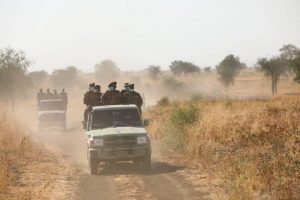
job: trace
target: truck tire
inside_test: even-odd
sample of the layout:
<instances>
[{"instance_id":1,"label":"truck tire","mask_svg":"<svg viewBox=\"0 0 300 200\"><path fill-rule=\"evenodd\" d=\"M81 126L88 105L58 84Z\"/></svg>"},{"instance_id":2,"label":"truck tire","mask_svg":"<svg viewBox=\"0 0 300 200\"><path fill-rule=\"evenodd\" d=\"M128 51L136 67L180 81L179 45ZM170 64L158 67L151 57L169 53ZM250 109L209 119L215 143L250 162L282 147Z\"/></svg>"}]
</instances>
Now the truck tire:
<instances>
[{"instance_id":1,"label":"truck tire","mask_svg":"<svg viewBox=\"0 0 300 200\"><path fill-rule=\"evenodd\" d=\"M147 172L151 170L151 155L147 155L146 158L145 156L142 162L142 166L143 170Z\"/></svg>"},{"instance_id":2,"label":"truck tire","mask_svg":"<svg viewBox=\"0 0 300 200\"><path fill-rule=\"evenodd\" d=\"M98 164L95 159L92 158L90 154L89 161L90 172L92 175L97 174L97 169L98 171L97 164Z\"/></svg>"}]
</instances>

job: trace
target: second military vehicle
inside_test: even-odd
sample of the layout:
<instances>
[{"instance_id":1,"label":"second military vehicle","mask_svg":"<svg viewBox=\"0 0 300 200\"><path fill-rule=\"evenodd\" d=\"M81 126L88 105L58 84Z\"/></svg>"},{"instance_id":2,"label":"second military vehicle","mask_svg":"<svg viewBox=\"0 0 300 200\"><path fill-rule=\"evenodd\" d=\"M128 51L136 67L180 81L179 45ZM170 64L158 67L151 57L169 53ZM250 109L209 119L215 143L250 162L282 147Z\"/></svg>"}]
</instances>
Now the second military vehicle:
<instances>
[{"instance_id":1,"label":"second military vehicle","mask_svg":"<svg viewBox=\"0 0 300 200\"><path fill-rule=\"evenodd\" d=\"M98 170L98 164L102 162L108 163L112 163L120 161L132 161L137 164L139 164L145 170L150 170L151 166L151 147L149 138L146 129L143 127L149 124L147 120L142 120L137 106L133 105L111 105L107 106L101 106L93 107L90 113L89 112L87 122L83 122L84 126L87 144L87 156L89 163L91 174L96 174Z\"/></svg>"},{"instance_id":2,"label":"second military vehicle","mask_svg":"<svg viewBox=\"0 0 300 200\"><path fill-rule=\"evenodd\" d=\"M43 130L44 128L51 127L61 127L64 131L66 128L66 112L63 100L59 99L51 99L49 100L40 100L40 101L38 105L38 125L39 131Z\"/></svg>"}]
</instances>

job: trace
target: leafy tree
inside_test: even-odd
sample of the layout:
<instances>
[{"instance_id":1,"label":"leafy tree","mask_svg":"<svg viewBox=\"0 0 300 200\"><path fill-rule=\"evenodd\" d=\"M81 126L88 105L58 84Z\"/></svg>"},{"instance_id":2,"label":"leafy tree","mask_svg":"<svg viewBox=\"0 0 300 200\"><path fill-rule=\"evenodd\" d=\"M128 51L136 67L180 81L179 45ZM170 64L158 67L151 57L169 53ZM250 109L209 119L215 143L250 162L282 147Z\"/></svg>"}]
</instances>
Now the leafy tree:
<instances>
[{"instance_id":1,"label":"leafy tree","mask_svg":"<svg viewBox=\"0 0 300 200\"><path fill-rule=\"evenodd\" d=\"M5 99L9 100L11 103L12 110L14 110L14 106L16 98L25 93L27 89L31 86L30 81L26 73L28 68L31 64L24 52L20 50L18 51L9 47L4 49L0 49L0 96Z\"/></svg>"},{"instance_id":2,"label":"leafy tree","mask_svg":"<svg viewBox=\"0 0 300 200\"><path fill-rule=\"evenodd\" d=\"M145 70L147 70L149 74L152 79L157 79L157 77L161 74L161 70L160 66L152 65L151 65Z\"/></svg>"},{"instance_id":3,"label":"leafy tree","mask_svg":"<svg viewBox=\"0 0 300 200\"><path fill-rule=\"evenodd\" d=\"M234 55L230 54L231 55L226 56L216 68L219 75L219 79L222 84L226 87L226 93L228 98L228 90L229 86L234 84L234 80L236 76L237 76L239 72L245 65L246 64L241 63L239 57L235 57Z\"/></svg>"},{"instance_id":4,"label":"leafy tree","mask_svg":"<svg viewBox=\"0 0 300 200\"><path fill-rule=\"evenodd\" d=\"M73 87L76 83L78 79L78 71L76 67L74 66L70 66L65 69L62 69L54 70L50 77L50 80L54 87L59 88L59 87L64 88L69 88Z\"/></svg>"},{"instance_id":5,"label":"leafy tree","mask_svg":"<svg viewBox=\"0 0 300 200\"><path fill-rule=\"evenodd\" d=\"M95 71L94 73L97 80L102 83L106 83L112 80L116 80L119 76L120 72L120 70L115 63L111 60L104 60L100 63L95 65Z\"/></svg>"},{"instance_id":6,"label":"leafy tree","mask_svg":"<svg viewBox=\"0 0 300 200\"><path fill-rule=\"evenodd\" d=\"M290 61L290 65L292 68L295 75L294 80L299 83L300 83L300 52L296 55L297 56Z\"/></svg>"},{"instance_id":7,"label":"leafy tree","mask_svg":"<svg viewBox=\"0 0 300 200\"><path fill-rule=\"evenodd\" d=\"M35 86L39 86L43 81L47 79L49 75L48 74L46 71L32 71L34 72L30 72L28 75L28 76L31 80Z\"/></svg>"},{"instance_id":8,"label":"leafy tree","mask_svg":"<svg viewBox=\"0 0 300 200\"><path fill-rule=\"evenodd\" d=\"M283 45L283 47L279 49L280 53L280 57L283 59L288 60L294 60L292 59L296 58L300 51L300 49L296 47L297 46L290 44L286 44L288 45Z\"/></svg>"},{"instance_id":9,"label":"leafy tree","mask_svg":"<svg viewBox=\"0 0 300 200\"><path fill-rule=\"evenodd\" d=\"M185 75L189 74L198 73L200 72L200 68L192 63L178 60L180 61L174 60L169 67L173 74L176 75L184 74Z\"/></svg>"},{"instance_id":10,"label":"leafy tree","mask_svg":"<svg viewBox=\"0 0 300 200\"><path fill-rule=\"evenodd\" d=\"M281 76L286 74L287 70L287 66L283 60L279 57L272 57L274 58L266 59L268 58L263 58L259 59L257 63L260 71L262 71L267 77L271 77L271 87L272 93L273 95L277 93L277 85Z\"/></svg>"}]
</instances>

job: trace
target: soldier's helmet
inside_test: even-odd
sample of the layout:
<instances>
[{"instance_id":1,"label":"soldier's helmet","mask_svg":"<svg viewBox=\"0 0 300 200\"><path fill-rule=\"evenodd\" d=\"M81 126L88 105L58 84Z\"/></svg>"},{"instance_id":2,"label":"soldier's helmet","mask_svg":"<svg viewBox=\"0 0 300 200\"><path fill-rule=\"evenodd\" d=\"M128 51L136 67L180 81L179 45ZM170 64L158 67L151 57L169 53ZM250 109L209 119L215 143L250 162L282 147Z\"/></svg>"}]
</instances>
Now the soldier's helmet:
<instances>
[{"instance_id":1,"label":"soldier's helmet","mask_svg":"<svg viewBox=\"0 0 300 200\"><path fill-rule=\"evenodd\" d=\"M134 90L135 86L134 88L135 84L130 84L129 87L130 90Z\"/></svg>"},{"instance_id":2,"label":"soldier's helmet","mask_svg":"<svg viewBox=\"0 0 300 200\"><path fill-rule=\"evenodd\" d=\"M93 92L95 87L95 83L90 83L89 86L89 91Z\"/></svg>"},{"instance_id":3,"label":"soldier's helmet","mask_svg":"<svg viewBox=\"0 0 300 200\"><path fill-rule=\"evenodd\" d=\"M109 87L116 88L117 86L117 82L114 81L114 82L109 83L108 87L111 88Z\"/></svg>"}]
</instances>

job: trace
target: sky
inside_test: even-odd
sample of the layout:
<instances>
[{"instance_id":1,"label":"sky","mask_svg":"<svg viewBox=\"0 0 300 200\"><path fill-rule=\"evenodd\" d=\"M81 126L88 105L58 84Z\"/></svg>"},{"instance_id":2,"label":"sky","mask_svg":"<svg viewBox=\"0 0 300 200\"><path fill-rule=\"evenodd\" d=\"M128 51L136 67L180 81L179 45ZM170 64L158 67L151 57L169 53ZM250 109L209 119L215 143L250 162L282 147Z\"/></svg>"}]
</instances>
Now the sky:
<instances>
[{"instance_id":1,"label":"sky","mask_svg":"<svg viewBox=\"0 0 300 200\"><path fill-rule=\"evenodd\" d=\"M292 43L300 47L300 0L294 0L93 0L0 0L0 48L10 47L23 50L34 63L29 71L38 70L45 70L49 72L55 69L75 66L86 72L92 72L96 63L100 63L103 59L111 59L118 65L121 70L141 70L150 65L159 65L166 70L173 60L182 60L192 62L201 67L217 65L226 55L233 54L240 57L241 61L249 65L254 65L258 58L277 55L279 48L286 44Z\"/></svg>"}]
</instances>

